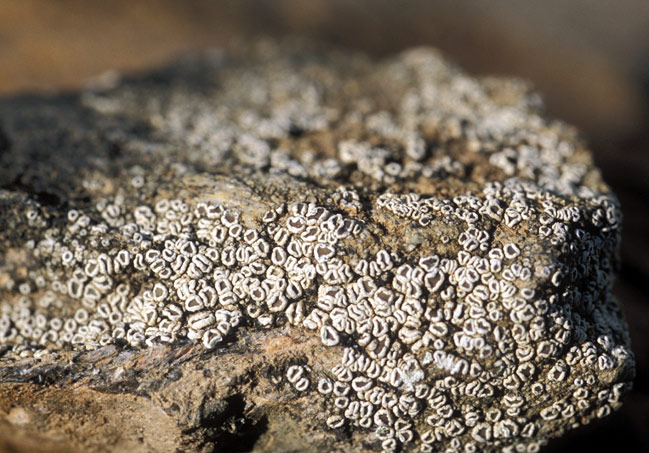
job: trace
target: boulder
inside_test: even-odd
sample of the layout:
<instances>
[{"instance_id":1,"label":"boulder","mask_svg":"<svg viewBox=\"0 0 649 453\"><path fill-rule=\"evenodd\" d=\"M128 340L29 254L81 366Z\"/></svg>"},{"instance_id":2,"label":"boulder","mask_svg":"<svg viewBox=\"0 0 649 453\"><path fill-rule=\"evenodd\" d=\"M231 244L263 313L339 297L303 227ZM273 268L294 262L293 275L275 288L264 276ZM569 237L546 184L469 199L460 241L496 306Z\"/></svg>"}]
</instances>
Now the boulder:
<instances>
[{"instance_id":1,"label":"boulder","mask_svg":"<svg viewBox=\"0 0 649 453\"><path fill-rule=\"evenodd\" d=\"M551 438L617 410L634 376L634 361L622 312L611 291L618 262L621 214L617 200L603 180L577 130L543 115L541 98L519 79L469 77L430 48L417 48L378 62L361 55L291 42L258 42L185 58L155 72L65 95L16 97L0 101L0 436L6 448L21 451L361 451L536 452Z\"/></svg>"}]
</instances>

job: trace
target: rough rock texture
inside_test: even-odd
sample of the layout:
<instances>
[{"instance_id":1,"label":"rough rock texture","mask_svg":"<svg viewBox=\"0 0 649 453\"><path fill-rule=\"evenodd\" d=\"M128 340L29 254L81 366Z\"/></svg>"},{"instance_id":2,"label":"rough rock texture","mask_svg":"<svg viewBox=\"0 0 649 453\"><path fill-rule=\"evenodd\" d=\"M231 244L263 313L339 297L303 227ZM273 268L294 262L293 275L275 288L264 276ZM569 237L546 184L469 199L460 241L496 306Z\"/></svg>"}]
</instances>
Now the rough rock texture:
<instances>
[{"instance_id":1,"label":"rough rock texture","mask_svg":"<svg viewBox=\"0 0 649 453\"><path fill-rule=\"evenodd\" d=\"M616 410L633 376L633 358L621 312L611 294L620 235L620 209L573 128L541 116L539 98L518 80L468 78L430 49L415 49L378 64L358 55L319 51L297 44L264 43L190 59L141 78L65 97L9 99L0 103L0 435L8 448L59 450L202 451L538 451L547 439Z\"/></svg>"}]
</instances>

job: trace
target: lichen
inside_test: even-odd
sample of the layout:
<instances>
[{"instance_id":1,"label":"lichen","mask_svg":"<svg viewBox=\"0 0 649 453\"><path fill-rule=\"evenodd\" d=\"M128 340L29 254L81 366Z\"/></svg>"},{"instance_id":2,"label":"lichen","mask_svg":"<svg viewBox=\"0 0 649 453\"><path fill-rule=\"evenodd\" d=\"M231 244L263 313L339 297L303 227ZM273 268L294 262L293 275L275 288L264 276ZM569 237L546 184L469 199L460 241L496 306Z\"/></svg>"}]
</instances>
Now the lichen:
<instances>
[{"instance_id":1,"label":"lichen","mask_svg":"<svg viewBox=\"0 0 649 453\"><path fill-rule=\"evenodd\" d=\"M632 377L633 360L624 319L612 294L622 214L572 128L540 116L538 99L521 82L471 79L429 49L415 49L379 64L357 57L264 44L228 56L219 55L200 67L200 90L187 84L194 77L180 71L165 84L128 82L108 91L83 93L79 101L94 114L147 125L147 132L122 130L118 156L96 161L79 171L66 160L65 149L52 149L61 173L50 180L53 193L77 184L63 207L46 204L31 190L44 173L22 175L23 183L0 193L4 207L0 275L0 345L6 346L2 366L65 349L91 350L106 345L144 349L158 343L201 342L209 351L221 348L242 329L272 329L291 324L319 337L324 347L339 350L340 364L322 373L305 364L287 364L283 378L297 390L324 400L323 429L366 432L367 443L389 452L401 447L432 451L537 451L547 439L617 409ZM6 176L18 173L22 161L11 153L2 156Z\"/></svg>"}]
</instances>

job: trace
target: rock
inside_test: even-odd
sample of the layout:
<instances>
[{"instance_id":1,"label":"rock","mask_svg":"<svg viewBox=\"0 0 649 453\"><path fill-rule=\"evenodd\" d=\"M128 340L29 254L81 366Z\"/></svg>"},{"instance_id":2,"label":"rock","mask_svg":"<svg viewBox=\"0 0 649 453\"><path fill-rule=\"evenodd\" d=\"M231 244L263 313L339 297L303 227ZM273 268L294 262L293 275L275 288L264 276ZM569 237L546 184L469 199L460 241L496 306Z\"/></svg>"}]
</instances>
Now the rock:
<instances>
[{"instance_id":1,"label":"rock","mask_svg":"<svg viewBox=\"0 0 649 453\"><path fill-rule=\"evenodd\" d=\"M37 442L54 450L159 451L538 451L548 439L616 410L633 377L634 365L626 325L611 292L618 260L621 210L575 130L542 115L540 99L520 80L469 78L430 49L415 49L378 63L359 55L315 49L302 44L261 42L224 52L188 58L152 74L121 81L117 86L52 97L21 97L0 101L0 421L0 435L25 451Z\"/></svg>"}]
</instances>

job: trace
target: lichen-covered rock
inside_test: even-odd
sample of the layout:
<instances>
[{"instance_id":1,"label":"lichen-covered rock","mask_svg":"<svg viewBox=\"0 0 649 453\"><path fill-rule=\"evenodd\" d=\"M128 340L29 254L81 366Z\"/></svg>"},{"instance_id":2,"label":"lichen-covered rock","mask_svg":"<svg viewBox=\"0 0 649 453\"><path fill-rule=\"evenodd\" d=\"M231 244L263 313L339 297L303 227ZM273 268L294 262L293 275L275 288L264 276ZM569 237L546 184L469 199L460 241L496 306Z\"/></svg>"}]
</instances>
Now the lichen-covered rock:
<instances>
[{"instance_id":1,"label":"lichen-covered rock","mask_svg":"<svg viewBox=\"0 0 649 453\"><path fill-rule=\"evenodd\" d=\"M377 64L359 55L320 51L297 44L260 42L247 47L186 60L153 74L99 90L51 98L17 98L0 102L0 391L0 435L21 437L36 433L65 449L195 450L318 451L537 451L548 439L616 409L633 376L633 358L620 309L611 294L620 235L620 209L573 128L541 116L539 100L522 81L469 78L429 49L415 49Z\"/></svg>"}]
</instances>

